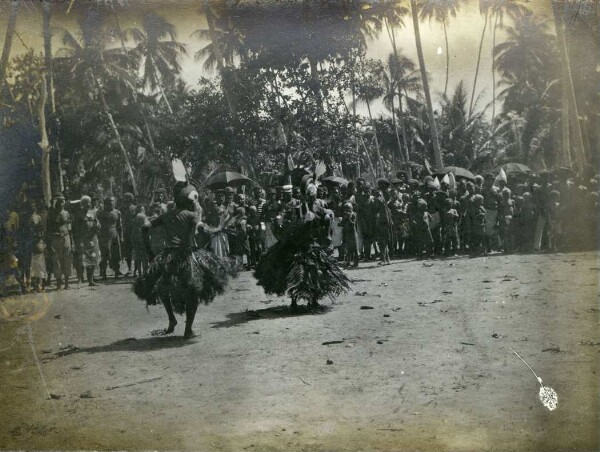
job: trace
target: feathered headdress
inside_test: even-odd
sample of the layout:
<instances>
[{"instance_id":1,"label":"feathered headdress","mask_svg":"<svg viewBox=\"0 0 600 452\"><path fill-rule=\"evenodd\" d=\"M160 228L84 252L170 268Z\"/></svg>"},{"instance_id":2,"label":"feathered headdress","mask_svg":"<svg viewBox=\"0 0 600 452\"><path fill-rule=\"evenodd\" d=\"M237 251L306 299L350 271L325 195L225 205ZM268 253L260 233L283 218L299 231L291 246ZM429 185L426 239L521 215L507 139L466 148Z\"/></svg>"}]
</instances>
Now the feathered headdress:
<instances>
[{"instance_id":1,"label":"feathered headdress","mask_svg":"<svg viewBox=\"0 0 600 452\"><path fill-rule=\"evenodd\" d=\"M176 205L183 207L191 202L193 203L197 201L199 196L196 188L189 177L188 172L183 163L180 159L172 159L172 168L174 177L176 181L173 192L173 195Z\"/></svg>"}]
</instances>

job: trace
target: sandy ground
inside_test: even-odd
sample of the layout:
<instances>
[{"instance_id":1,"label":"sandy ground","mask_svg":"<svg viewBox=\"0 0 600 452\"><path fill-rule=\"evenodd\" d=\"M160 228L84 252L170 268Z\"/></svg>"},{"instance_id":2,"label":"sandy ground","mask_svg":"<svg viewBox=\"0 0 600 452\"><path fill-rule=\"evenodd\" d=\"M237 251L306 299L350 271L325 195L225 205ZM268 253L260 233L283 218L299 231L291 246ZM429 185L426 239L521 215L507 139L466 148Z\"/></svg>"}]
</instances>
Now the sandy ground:
<instances>
[{"instance_id":1,"label":"sandy ground","mask_svg":"<svg viewBox=\"0 0 600 452\"><path fill-rule=\"evenodd\" d=\"M348 273L355 282L349 294L336 300L323 314L290 313L287 300L267 297L255 284L250 273L244 273L232 283L230 291L210 305L200 307L195 340L183 341L183 318L174 336L153 337L150 331L167 326L162 307L147 308L135 298L127 281L18 298L0 299L0 416L0 447L4 449L307 450L598 450L599 444L600 309L598 295L600 265L597 253L501 256L420 261L397 261L384 269L368 263ZM551 412L539 402L537 380L508 348L513 347L558 394L558 409Z\"/></svg>"}]
</instances>

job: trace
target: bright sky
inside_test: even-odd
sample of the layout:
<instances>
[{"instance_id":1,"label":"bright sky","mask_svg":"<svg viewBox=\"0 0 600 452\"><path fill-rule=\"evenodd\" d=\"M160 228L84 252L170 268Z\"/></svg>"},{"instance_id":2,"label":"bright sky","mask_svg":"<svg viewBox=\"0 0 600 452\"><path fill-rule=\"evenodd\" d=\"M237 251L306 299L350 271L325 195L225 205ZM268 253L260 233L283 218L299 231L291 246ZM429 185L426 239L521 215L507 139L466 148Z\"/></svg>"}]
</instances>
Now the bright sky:
<instances>
[{"instance_id":1,"label":"bright sky","mask_svg":"<svg viewBox=\"0 0 600 452\"><path fill-rule=\"evenodd\" d=\"M202 0L129 0L129 9L119 13L122 28L140 26L140 19L144 12L151 11L164 15L168 21L176 25L177 39L187 45L188 53L182 60L182 78L192 87L197 84L199 77L213 77L215 72L203 70L202 63L193 59L194 53L206 44L190 36L195 29L206 28L206 20L199 12ZM451 93L458 82L464 80L467 90L471 92L477 57L484 21L479 12L478 0L467 0L461 7L459 14L448 22L448 33L450 56L449 92ZM435 22L421 22L420 27L425 60L433 94L442 92L444 87L446 58L442 25ZM21 7L16 28L18 36L13 42L12 54L25 51L24 44L42 51L42 17L36 2L31 2L34 6ZM476 94L481 94L480 108L484 106L491 100L492 81L491 70L492 35L489 23L482 49L482 56ZM76 8L66 15L66 2L53 7L52 25L55 29L53 41L53 52L58 51L61 47L59 26L76 31ZM406 16L404 26L396 29L397 42L405 55L417 62L417 57L411 16ZM386 60L392 49L387 33L383 31L378 38L368 42L368 57ZM552 14L549 0L532 0L526 4L540 16L547 19L552 28ZM6 2L2 7L0 22L1 43L3 44L8 6ZM498 43L503 39L501 30L497 35ZM382 110L381 104L374 106L376 112Z\"/></svg>"}]
</instances>

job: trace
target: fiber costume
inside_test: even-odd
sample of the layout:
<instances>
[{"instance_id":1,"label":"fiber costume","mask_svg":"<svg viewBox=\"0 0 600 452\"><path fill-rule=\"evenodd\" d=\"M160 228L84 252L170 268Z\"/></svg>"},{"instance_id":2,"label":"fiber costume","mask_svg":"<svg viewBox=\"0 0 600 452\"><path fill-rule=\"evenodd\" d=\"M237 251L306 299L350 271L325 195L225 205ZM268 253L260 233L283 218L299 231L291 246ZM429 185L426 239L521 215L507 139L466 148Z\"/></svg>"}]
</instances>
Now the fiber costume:
<instances>
[{"instance_id":1,"label":"fiber costume","mask_svg":"<svg viewBox=\"0 0 600 452\"><path fill-rule=\"evenodd\" d=\"M144 226L144 237L148 253L152 259L146 275L138 277L134 283L133 290L138 297L146 301L148 305L163 304L169 316L169 326L164 333L171 333L177 323L172 312L180 314L186 313L186 338L193 337L191 329L197 307L201 302L207 304L213 301L215 296L224 292L229 278L236 275L236 267L233 261L227 258L222 258L205 249L198 249L195 244L195 234L198 229L204 227L207 232L218 232L205 227L194 210L197 203L198 194L195 188L185 182L177 182L174 192L176 208L153 219ZM150 245L149 230L158 227L163 227L166 247L154 257Z\"/></svg>"},{"instance_id":2,"label":"fiber costume","mask_svg":"<svg viewBox=\"0 0 600 452\"><path fill-rule=\"evenodd\" d=\"M327 296L333 299L349 289L349 279L337 264L332 254L331 241L331 223L333 216L331 211L322 208L315 204L316 187L311 184L306 188L307 200L302 209L303 219L298 222L289 224L283 232L281 239L265 252L259 261L254 274L258 285L262 286L266 293L282 296L287 293L292 298L292 307L296 307L298 299L308 300L308 307L317 307L319 300Z\"/></svg>"}]
</instances>

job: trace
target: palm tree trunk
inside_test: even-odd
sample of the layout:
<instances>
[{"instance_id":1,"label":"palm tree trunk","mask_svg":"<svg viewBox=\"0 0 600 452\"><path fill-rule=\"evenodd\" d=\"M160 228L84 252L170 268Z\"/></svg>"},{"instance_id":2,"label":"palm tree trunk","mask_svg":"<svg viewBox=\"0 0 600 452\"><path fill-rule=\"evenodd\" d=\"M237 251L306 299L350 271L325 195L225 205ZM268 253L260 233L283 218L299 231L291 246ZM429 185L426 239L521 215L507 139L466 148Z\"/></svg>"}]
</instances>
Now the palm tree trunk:
<instances>
[{"instance_id":1,"label":"palm tree trunk","mask_svg":"<svg viewBox=\"0 0 600 452\"><path fill-rule=\"evenodd\" d=\"M497 12L495 15L495 19L493 31L492 48L492 116L491 121L492 127L494 126L495 116L495 111L496 104L495 106L496 96L496 70L494 56L494 50L496 46L496 34L498 25L499 17Z\"/></svg>"},{"instance_id":2,"label":"palm tree trunk","mask_svg":"<svg viewBox=\"0 0 600 452\"><path fill-rule=\"evenodd\" d=\"M392 93L391 102L391 106L392 118L393 126L397 142L398 147L399 155L403 160L403 155L401 143L398 131L396 118L394 100L393 95ZM396 168L395 160L396 153L392 151L393 163L393 170L395 174ZM393 94L393 89L392 92Z\"/></svg>"},{"instance_id":3,"label":"palm tree trunk","mask_svg":"<svg viewBox=\"0 0 600 452\"><path fill-rule=\"evenodd\" d=\"M115 122L107 104L103 91L99 82L94 75L94 81L98 90L103 110L109 121L110 126L112 130L123 158L131 182L134 195L138 194L135 176L127 152L121 139L121 137Z\"/></svg>"},{"instance_id":4,"label":"palm tree trunk","mask_svg":"<svg viewBox=\"0 0 600 452\"><path fill-rule=\"evenodd\" d=\"M448 83L449 75L449 63L450 59L449 54L449 48L447 31L446 22L445 18L442 22L443 26L445 40L446 56L446 72L445 77L444 96L446 96L447 92Z\"/></svg>"},{"instance_id":5,"label":"palm tree trunk","mask_svg":"<svg viewBox=\"0 0 600 452\"><path fill-rule=\"evenodd\" d=\"M41 174L42 189L45 205L50 206L52 197L50 167L50 153L51 149L46 128L46 115L45 111L47 98L47 84L44 75L41 75L41 91L37 107L37 112L41 139L39 145L42 151L41 165L42 175Z\"/></svg>"},{"instance_id":6,"label":"palm tree trunk","mask_svg":"<svg viewBox=\"0 0 600 452\"><path fill-rule=\"evenodd\" d=\"M313 92L315 96L315 99L317 103L318 112L321 113L323 109L319 78L317 61L313 57L309 57L310 71L311 81Z\"/></svg>"},{"instance_id":7,"label":"palm tree trunk","mask_svg":"<svg viewBox=\"0 0 600 452\"><path fill-rule=\"evenodd\" d=\"M403 115L402 106L402 96L400 90L398 91L400 118L399 117L401 128L405 152L403 155L403 159L405 163L405 167L408 177L412 179L412 171L409 160L409 152ZM392 44L394 55L398 62L398 55L396 43L396 39L395 35L394 28L390 26L388 21L386 17L385 22L386 28ZM395 80L395 84L399 82L398 80ZM393 115L396 113L392 109ZM397 128L396 130L396 135L398 135ZM402 152L402 147L399 146ZM393 103L393 96L392 101Z\"/></svg>"},{"instance_id":8,"label":"palm tree trunk","mask_svg":"<svg viewBox=\"0 0 600 452\"><path fill-rule=\"evenodd\" d=\"M364 149L371 172L373 178L373 182L375 182L377 178L377 174L375 169L372 163L372 161L370 157L369 151L364 140L362 136L360 136L360 139Z\"/></svg>"},{"instance_id":9,"label":"palm tree trunk","mask_svg":"<svg viewBox=\"0 0 600 452\"><path fill-rule=\"evenodd\" d=\"M124 34L120 25L120 22L113 3L111 3L111 9L115 22L116 27L118 32L121 43L122 48L125 53L126 57L126 66L128 70L129 68L129 56L127 48L125 44L124 38Z\"/></svg>"},{"instance_id":10,"label":"palm tree trunk","mask_svg":"<svg viewBox=\"0 0 600 452\"><path fill-rule=\"evenodd\" d=\"M559 50L562 62L563 72L563 83L567 85L568 93L570 99L568 108L574 139L573 147L574 149L575 162L578 169L582 169L586 162L586 157L581 128L578 117L578 111L568 52L564 30L564 21L558 9L559 6L557 1L553 0L552 3Z\"/></svg>"},{"instance_id":11,"label":"palm tree trunk","mask_svg":"<svg viewBox=\"0 0 600 452\"><path fill-rule=\"evenodd\" d=\"M472 93L469 108L469 112L468 117L470 118L472 114L473 106L475 97L476 87L481 58L483 44L488 22L488 18L489 16L487 10L485 12L485 18L484 25L480 41L478 53L475 75L474 77Z\"/></svg>"},{"instance_id":12,"label":"palm tree trunk","mask_svg":"<svg viewBox=\"0 0 600 452\"><path fill-rule=\"evenodd\" d=\"M166 95L164 92L163 88L161 83L159 81L158 85L159 89L164 100L171 115L173 114L173 111Z\"/></svg>"},{"instance_id":13,"label":"palm tree trunk","mask_svg":"<svg viewBox=\"0 0 600 452\"><path fill-rule=\"evenodd\" d=\"M367 99L366 103L370 120L371 125L373 128L374 137L375 141L377 157L377 165L376 169L378 169L381 164L381 159L380 150L377 132L375 123L374 123L370 107L370 103ZM377 171L377 175L379 175L379 171ZM382 170L383 172L383 167Z\"/></svg>"},{"instance_id":14,"label":"palm tree trunk","mask_svg":"<svg viewBox=\"0 0 600 452\"><path fill-rule=\"evenodd\" d=\"M6 71L11 50L14 33L16 26L17 15L20 3L19 0L12 0L5 37L2 54L0 61L0 96L4 87Z\"/></svg>"},{"instance_id":15,"label":"palm tree trunk","mask_svg":"<svg viewBox=\"0 0 600 452\"><path fill-rule=\"evenodd\" d=\"M406 170L408 178L412 178L412 169L410 163L410 157L408 145L408 141L406 133L406 129L404 119L404 114L402 104L402 99L400 91L398 94L399 100L399 113L400 113L399 117L400 125L402 133L405 152L404 161L405 159Z\"/></svg>"},{"instance_id":16,"label":"palm tree trunk","mask_svg":"<svg viewBox=\"0 0 600 452\"><path fill-rule=\"evenodd\" d=\"M50 4L49 0L43 0L42 4L43 20L44 57L47 77L48 93L50 94L51 108L52 114L56 114L56 108L54 90L51 41L50 20L51 11L50 10Z\"/></svg>"},{"instance_id":17,"label":"palm tree trunk","mask_svg":"<svg viewBox=\"0 0 600 452\"><path fill-rule=\"evenodd\" d=\"M357 161L357 177L360 177L361 173L360 168L360 155L358 139L358 131L355 118L353 119L354 125L355 140L356 144L355 148ZM351 73L352 97L352 101L353 117L356 118L356 93L355 89L354 68L352 68Z\"/></svg>"},{"instance_id":18,"label":"palm tree trunk","mask_svg":"<svg viewBox=\"0 0 600 452\"><path fill-rule=\"evenodd\" d=\"M426 100L429 119L433 145L434 157L434 161L437 168L443 168L443 162L438 137L431 97L427 76L420 35L418 15L416 0L411 0L411 6L415 38L419 63L424 92Z\"/></svg>"}]
</instances>

